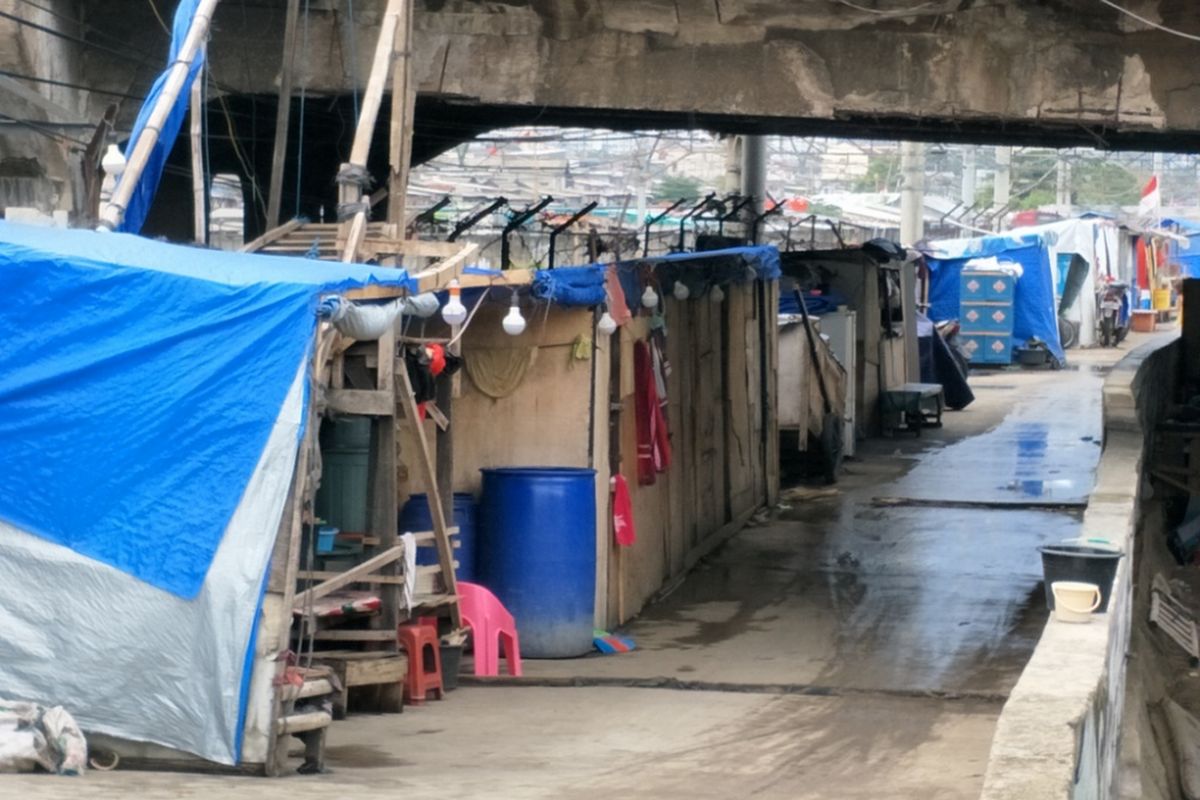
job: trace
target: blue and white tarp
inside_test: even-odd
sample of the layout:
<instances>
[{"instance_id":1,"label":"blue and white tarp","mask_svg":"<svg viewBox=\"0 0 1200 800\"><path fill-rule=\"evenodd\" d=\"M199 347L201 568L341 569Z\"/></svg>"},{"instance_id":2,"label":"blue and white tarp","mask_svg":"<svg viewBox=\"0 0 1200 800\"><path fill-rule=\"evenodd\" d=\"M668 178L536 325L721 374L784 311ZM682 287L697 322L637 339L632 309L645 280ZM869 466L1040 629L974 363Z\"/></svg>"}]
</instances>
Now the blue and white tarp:
<instances>
[{"instance_id":1,"label":"blue and white tarp","mask_svg":"<svg viewBox=\"0 0 1200 800\"><path fill-rule=\"evenodd\" d=\"M1011 234L931 242L923 251L931 273L929 292L929 317L936 322L960 318L960 273L971 259L995 257L1001 261L1018 263L1022 271L1015 285L1013 316L1013 341L1015 347L1023 347L1033 336L1045 343L1060 363L1066 362L1058 330L1054 283L1047 244L1041 235L1015 232Z\"/></svg>"},{"instance_id":2,"label":"blue and white tarp","mask_svg":"<svg viewBox=\"0 0 1200 800\"><path fill-rule=\"evenodd\" d=\"M168 745L223 763L237 763L250 645L265 572L292 475L307 397L305 380L320 295L373 284L410 285L403 271L182 247L126 235L36 228L0 222L0 326L7 340L0 357L0 695L66 706L86 730Z\"/></svg>"}]
</instances>

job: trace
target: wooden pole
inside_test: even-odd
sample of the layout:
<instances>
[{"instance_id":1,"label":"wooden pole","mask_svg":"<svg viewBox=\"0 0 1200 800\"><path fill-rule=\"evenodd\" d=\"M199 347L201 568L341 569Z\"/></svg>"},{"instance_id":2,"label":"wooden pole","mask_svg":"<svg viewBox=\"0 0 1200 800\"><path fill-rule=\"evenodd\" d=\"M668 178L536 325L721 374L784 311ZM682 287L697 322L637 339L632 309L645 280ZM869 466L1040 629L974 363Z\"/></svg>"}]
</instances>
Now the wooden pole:
<instances>
[{"instance_id":1,"label":"wooden pole","mask_svg":"<svg viewBox=\"0 0 1200 800\"><path fill-rule=\"evenodd\" d=\"M366 89L364 93L358 122L348 164L343 165L342 170L349 168L365 171L385 85L389 75L394 56L398 27L403 18L408 0L389 0L380 27L380 32ZM367 215L366 210L358 210L351 219L343 223L340 237L344 243L342 262L353 262L366 227ZM343 183L339 192L339 204L360 204L362 197L362 186Z\"/></svg>"},{"instance_id":2,"label":"wooden pole","mask_svg":"<svg viewBox=\"0 0 1200 800\"><path fill-rule=\"evenodd\" d=\"M177 59L169 68L168 77L146 125L141 132L127 160L127 166L109 201L101 212L98 228L113 230L121 223L131 197L144 169L166 119L177 101L193 62L199 54L209 30L212 15L219 0L201 0Z\"/></svg>"},{"instance_id":3,"label":"wooden pole","mask_svg":"<svg viewBox=\"0 0 1200 800\"><path fill-rule=\"evenodd\" d=\"M199 244L205 244L207 240L207 217L206 208L207 188L205 180L202 143L203 99L203 87L204 71L203 67L192 84L190 100L190 124L191 156L194 208L194 239Z\"/></svg>"},{"instance_id":4,"label":"wooden pole","mask_svg":"<svg viewBox=\"0 0 1200 800\"><path fill-rule=\"evenodd\" d=\"M388 221L393 229L393 236L398 239L406 239L406 198L412 143L415 106L415 87L412 82L412 60L414 3L405 0L399 39L400 43L393 69L392 82L392 103L390 127Z\"/></svg>"},{"instance_id":5,"label":"wooden pole","mask_svg":"<svg viewBox=\"0 0 1200 800\"><path fill-rule=\"evenodd\" d=\"M352 165L362 167L366 166L385 87L395 53L395 47L399 26L404 17L409 0L389 0L380 28L380 32L367 85L363 96L361 109L349 160Z\"/></svg>"},{"instance_id":6,"label":"wooden pole","mask_svg":"<svg viewBox=\"0 0 1200 800\"><path fill-rule=\"evenodd\" d=\"M283 179L286 159L290 114L299 8L299 0L289 0L286 12L279 96L276 119L274 146L268 193L268 202L266 227L270 229L280 224Z\"/></svg>"}]
</instances>

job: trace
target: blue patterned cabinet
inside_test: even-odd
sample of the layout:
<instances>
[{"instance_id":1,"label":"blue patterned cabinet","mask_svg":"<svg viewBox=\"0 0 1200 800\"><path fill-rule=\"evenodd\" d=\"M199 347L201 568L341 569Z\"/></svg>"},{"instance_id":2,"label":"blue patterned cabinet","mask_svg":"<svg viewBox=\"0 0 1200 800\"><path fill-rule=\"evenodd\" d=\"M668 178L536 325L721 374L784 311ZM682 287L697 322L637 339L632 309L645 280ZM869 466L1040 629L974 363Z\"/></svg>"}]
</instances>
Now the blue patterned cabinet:
<instances>
[{"instance_id":1,"label":"blue patterned cabinet","mask_svg":"<svg viewBox=\"0 0 1200 800\"><path fill-rule=\"evenodd\" d=\"M1015 276L1003 272L964 270L960 277L960 341L973 363L988 364L1010 364L1012 359L1013 303L1015 291Z\"/></svg>"}]
</instances>

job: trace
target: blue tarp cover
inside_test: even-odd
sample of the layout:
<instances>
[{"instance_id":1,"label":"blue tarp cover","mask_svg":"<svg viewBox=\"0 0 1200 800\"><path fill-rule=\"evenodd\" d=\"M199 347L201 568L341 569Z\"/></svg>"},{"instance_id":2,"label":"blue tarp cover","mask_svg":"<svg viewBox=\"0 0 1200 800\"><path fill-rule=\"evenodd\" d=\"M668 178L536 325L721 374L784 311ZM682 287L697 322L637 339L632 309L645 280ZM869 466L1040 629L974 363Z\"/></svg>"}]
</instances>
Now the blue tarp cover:
<instances>
[{"instance_id":1,"label":"blue tarp cover","mask_svg":"<svg viewBox=\"0 0 1200 800\"><path fill-rule=\"evenodd\" d=\"M1171 241L1169 245L1168 258L1181 266L1181 273L1182 277L1195 278L1200 277L1200 222L1186 219L1164 219L1162 223L1164 227L1174 228L1178 233L1188 238L1189 246L1183 249L1178 242Z\"/></svg>"},{"instance_id":2,"label":"blue tarp cover","mask_svg":"<svg viewBox=\"0 0 1200 800\"><path fill-rule=\"evenodd\" d=\"M1059 337L1054 290L1048 250L1040 235L987 236L971 239L933 242L925 254L931 273L929 298L930 304L929 317L937 322L960 318L960 274L966 262L974 258L996 257L1000 260L1019 263L1023 271L1015 286L1013 317L1013 342L1019 348L1033 337L1043 340L1061 364L1066 361Z\"/></svg>"},{"instance_id":3,"label":"blue tarp cover","mask_svg":"<svg viewBox=\"0 0 1200 800\"><path fill-rule=\"evenodd\" d=\"M625 261L618 263L618 276L631 313L637 314L641 308L640 299L644 289L641 274L644 267L653 269L660 282L669 290L674 280L681 279L695 292L711 282L741 283L750 280L778 280L782 272L778 248L768 245L730 248L710 251L684 252L635 260Z\"/></svg>"},{"instance_id":4,"label":"blue tarp cover","mask_svg":"<svg viewBox=\"0 0 1200 800\"><path fill-rule=\"evenodd\" d=\"M189 106L191 85L204 64L203 49L190 65L187 77L159 132L153 148L132 195L118 230L134 233L139 232L148 214L166 162L175 142ZM201 0L180 0L173 19L172 35L167 62L167 68L155 81L145 99L132 130L125 154L129 158L163 90L172 67L176 61Z\"/></svg>"},{"instance_id":5,"label":"blue tarp cover","mask_svg":"<svg viewBox=\"0 0 1200 800\"><path fill-rule=\"evenodd\" d=\"M0 320L7 341L0 351L0 519L188 599L199 591L217 547L312 342L318 294L373 284L408 285L404 271L299 259L241 254L172 245L124 234L29 227L0 222L0 278L5 291Z\"/></svg>"},{"instance_id":6,"label":"blue tarp cover","mask_svg":"<svg viewBox=\"0 0 1200 800\"><path fill-rule=\"evenodd\" d=\"M600 265L582 266L537 270L532 285L532 294L536 297L566 306L583 307L595 306L604 302L606 297L605 284L605 268Z\"/></svg>"}]
</instances>

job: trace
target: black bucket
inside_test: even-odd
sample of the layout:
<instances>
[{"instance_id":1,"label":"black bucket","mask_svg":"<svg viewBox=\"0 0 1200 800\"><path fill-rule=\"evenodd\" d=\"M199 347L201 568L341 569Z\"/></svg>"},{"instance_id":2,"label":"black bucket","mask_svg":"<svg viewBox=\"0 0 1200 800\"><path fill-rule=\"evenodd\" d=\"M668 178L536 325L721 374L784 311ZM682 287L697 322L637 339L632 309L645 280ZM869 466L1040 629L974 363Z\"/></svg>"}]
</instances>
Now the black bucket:
<instances>
[{"instance_id":1,"label":"black bucket","mask_svg":"<svg viewBox=\"0 0 1200 800\"><path fill-rule=\"evenodd\" d=\"M1118 549L1078 544L1055 544L1041 547L1047 607L1053 611L1055 606L1051 583L1058 581L1073 581L1093 584L1099 587L1101 594L1101 603L1095 612L1103 613L1107 611L1118 562L1124 553Z\"/></svg>"},{"instance_id":2,"label":"black bucket","mask_svg":"<svg viewBox=\"0 0 1200 800\"><path fill-rule=\"evenodd\" d=\"M440 647L440 656L442 669L443 687L445 691L451 691L458 688L460 667L464 648L462 644L454 645L442 643Z\"/></svg>"}]
</instances>

